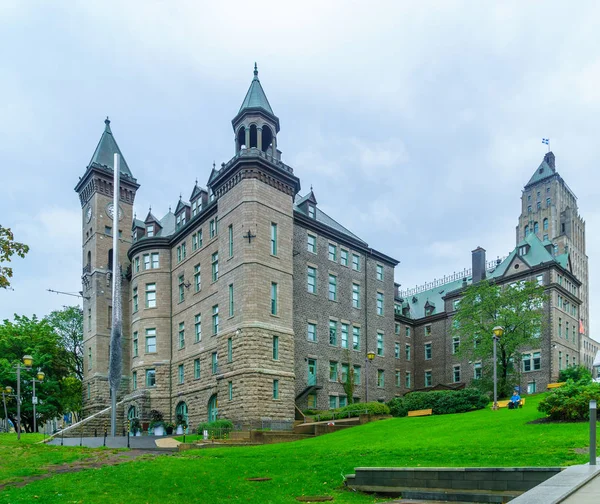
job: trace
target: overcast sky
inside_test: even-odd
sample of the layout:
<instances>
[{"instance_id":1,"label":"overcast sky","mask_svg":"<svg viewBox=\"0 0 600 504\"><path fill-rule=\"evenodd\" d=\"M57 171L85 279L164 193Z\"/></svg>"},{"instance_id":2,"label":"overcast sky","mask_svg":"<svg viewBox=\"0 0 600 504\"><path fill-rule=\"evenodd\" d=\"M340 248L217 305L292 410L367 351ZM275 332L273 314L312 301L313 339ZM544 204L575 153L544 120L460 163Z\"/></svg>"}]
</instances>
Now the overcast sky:
<instances>
[{"instance_id":1,"label":"overcast sky","mask_svg":"<svg viewBox=\"0 0 600 504\"><path fill-rule=\"evenodd\" d=\"M600 100L599 7L596 2L533 1L498 2L472 1L236 1L54 1L0 0L0 159L1 173L0 224L12 228L16 238L32 247L25 260L14 259L13 290L0 291L0 320L18 314L42 316L78 299L46 293L47 288L77 293L81 288L81 208L74 186L84 172L104 128L103 118L110 115L112 131L140 187L134 208L144 218L150 206L160 216L177 203L180 192L188 199L196 178L205 186L213 163L228 161L235 151L231 124L251 81L254 61L258 63L260 81L281 124L278 146L302 183L302 195L313 185L320 208L377 249L401 261L394 276L403 287L410 287L471 266L471 249L485 247L489 260L513 250L522 190L546 152L541 139L549 136L559 172L578 197L579 210L586 222L590 280L591 337L598 326L593 316L600 297L595 260L600 251L597 147Z\"/></svg>"}]
</instances>

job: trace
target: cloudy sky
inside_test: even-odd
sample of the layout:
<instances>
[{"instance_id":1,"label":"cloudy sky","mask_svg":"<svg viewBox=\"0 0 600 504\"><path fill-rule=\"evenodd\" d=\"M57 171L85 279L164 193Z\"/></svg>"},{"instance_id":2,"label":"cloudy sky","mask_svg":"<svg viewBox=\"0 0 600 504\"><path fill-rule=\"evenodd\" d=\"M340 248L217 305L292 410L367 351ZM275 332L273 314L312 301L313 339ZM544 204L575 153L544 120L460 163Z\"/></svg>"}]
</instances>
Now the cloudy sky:
<instances>
[{"instance_id":1,"label":"cloudy sky","mask_svg":"<svg viewBox=\"0 0 600 504\"><path fill-rule=\"evenodd\" d=\"M550 137L559 172L578 197L580 213L586 221L591 291L592 337L597 326L593 314L600 298L595 259L600 254L597 141L600 106L600 37L597 26L600 10L596 2L524 1L273 1L55 1L1 0L0 5L0 43L4 49L0 66L0 145L1 180L0 225L11 227L17 239L32 246L26 260L14 259L14 290L0 291L0 319L11 318L14 313L41 316L77 299L46 293L48 288L76 293L81 287L81 208L73 188L89 162L109 115L112 130L140 187L134 208L143 217L150 206L161 216L182 194L188 198L196 178L204 185L213 164L229 160L234 151L231 123L249 86L254 62L258 62L261 82L282 126L277 143L307 191L312 183L320 207L374 247L400 260L395 279L406 288L470 266L470 251L479 245L487 249L488 259L506 255L514 246L521 190L543 158L542 137Z\"/></svg>"}]
</instances>

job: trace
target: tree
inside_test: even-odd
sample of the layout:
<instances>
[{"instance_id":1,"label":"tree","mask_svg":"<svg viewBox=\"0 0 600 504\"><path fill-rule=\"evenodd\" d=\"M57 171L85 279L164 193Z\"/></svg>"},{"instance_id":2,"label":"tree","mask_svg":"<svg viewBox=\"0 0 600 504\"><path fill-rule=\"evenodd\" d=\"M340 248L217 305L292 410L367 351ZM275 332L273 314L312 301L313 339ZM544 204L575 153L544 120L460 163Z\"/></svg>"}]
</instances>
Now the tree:
<instances>
[{"instance_id":1,"label":"tree","mask_svg":"<svg viewBox=\"0 0 600 504\"><path fill-rule=\"evenodd\" d=\"M36 407L38 420L38 425L69 410L66 404L64 391L61 387L61 381L69 375L68 355L60 343L60 339L46 320L38 320L35 315L31 318L15 315L14 323L6 319L0 327L0 384L17 390L15 364L20 361L24 355L31 355L34 360L34 370L21 369L21 410L22 426L24 430L31 431L33 426L32 385L32 380L38 367L45 373L44 381L36 384L36 395L40 399ZM7 403L9 417L14 423L16 416L16 403L14 398Z\"/></svg>"},{"instance_id":2,"label":"tree","mask_svg":"<svg viewBox=\"0 0 600 504\"><path fill-rule=\"evenodd\" d=\"M539 340L542 330L542 307L546 298L543 287L534 282L519 282L508 285L497 285L484 280L468 287L465 291L453 320L453 336L460 338L459 354L473 361L482 361L485 376L481 384L487 388L491 383L487 370L492 369L493 344L492 331L495 326L503 326L504 333L497 343L497 359L499 371L498 388L500 397L511 395L513 384L517 383L519 376L515 371L519 369L520 351Z\"/></svg>"},{"instance_id":3,"label":"tree","mask_svg":"<svg viewBox=\"0 0 600 504\"><path fill-rule=\"evenodd\" d=\"M29 247L25 244L14 241L14 236L10 228L5 228L0 225L0 287L5 289L10 287L10 279L13 275L12 267L2 266L2 263L11 262L11 257L15 254L24 259L25 254L29 251Z\"/></svg>"},{"instance_id":4,"label":"tree","mask_svg":"<svg viewBox=\"0 0 600 504\"><path fill-rule=\"evenodd\" d=\"M576 366L571 366L567 368L560 371L559 376L559 381L561 382L569 380L573 380L574 382L579 383L587 384L592 382L592 374L590 370L583 365Z\"/></svg>"},{"instance_id":5,"label":"tree","mask_svg":"<svg viewBox=\"0 0 600 504\"><path fill-rule=\"evenodd\" d=\"M344 391L347 397L347 403L351 405L354 401L354 392L356 387L355 378L355 371L353 366L351 362L350 352L348 348L345 353L346 353L346 358L348 362L348 370L346 374L341 374L339 381L343 386Z\"/></svg>"},{"instance_id":6,"label":"tree","mask_svg":"<svg viewBox=\"0 0 600 504\"><path fill-rule=\"evenodd\" d=\"M53 311L45 318L60 338L60 342L66 351L68 356L68 363L70 372L80 380L83 380L83 310L78 306L69 306L62 309Z\"/></svg>"}]
</instances>

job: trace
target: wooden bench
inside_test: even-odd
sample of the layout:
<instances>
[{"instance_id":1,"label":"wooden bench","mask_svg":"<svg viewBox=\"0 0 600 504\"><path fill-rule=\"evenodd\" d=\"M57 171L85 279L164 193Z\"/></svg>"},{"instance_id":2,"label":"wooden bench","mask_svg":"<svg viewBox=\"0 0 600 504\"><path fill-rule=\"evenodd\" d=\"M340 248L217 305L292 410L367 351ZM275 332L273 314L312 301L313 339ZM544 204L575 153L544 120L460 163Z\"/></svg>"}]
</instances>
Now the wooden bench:
<instances>
[{"instance_id":1,"label":"wooden bench","mask_svg":"<svg viewBox=\"0 0 600 504\"><path fill-rule=\"evenodd\" d=\"M433 414L432 413L432 409L425 409L421 410L417 410L409 411L408 413L408 417L428 416Z\"/></svg>"},{"instance_id":2,"label":"wooden bench","mask_svg":"<svg viewBox=\"0 0 600 504\"><path fill-rule=\"evenodd\" d=\"M507 408L510 401L511 400L502 400L504 401L499 401L497 402L498 406L498 408ZM525 398L522 398L520 402L520 403L519 407L523 407L525 404ZM492 407L493 409L493 404Z\"/></svg>"},{"instance_id":3,"label":"wooden bench","mask_svg":"<svg viewBox=\"0 0 600 504\"><path fill-rule=\"evenodd\" d=\"M547 385L547 388L551 390L551 389L555 389L560 387L564 385L567 382L559 382L555 383L551 383Z\"/></svg>"}]
</instances>

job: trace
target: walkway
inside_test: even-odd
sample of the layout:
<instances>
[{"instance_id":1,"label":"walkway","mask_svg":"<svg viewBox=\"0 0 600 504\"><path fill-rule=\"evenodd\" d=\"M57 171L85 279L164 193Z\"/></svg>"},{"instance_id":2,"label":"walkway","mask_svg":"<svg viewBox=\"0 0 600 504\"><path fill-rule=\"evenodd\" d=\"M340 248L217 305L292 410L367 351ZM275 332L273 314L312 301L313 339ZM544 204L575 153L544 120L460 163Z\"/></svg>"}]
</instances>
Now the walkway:
<instances>
[{"instance_id":1,"label":"walkway","mask_svg":"<svg viewBox=\"0 0 600 504\"><path fill-rule=\"evenodd\" d=\"M173 438L166 437L144 436L135 437L133 436L129 438L131 449L161 451L177 451L178 441ZM67 438L56 437L47 444L53 445L76 446L83 446L91 448L96 448L104 446L104 437L99 437ZM114 437L106 436L106 446L110 448L127 448L127 437L121 436Z\"/></svg>"}]
</instances>

